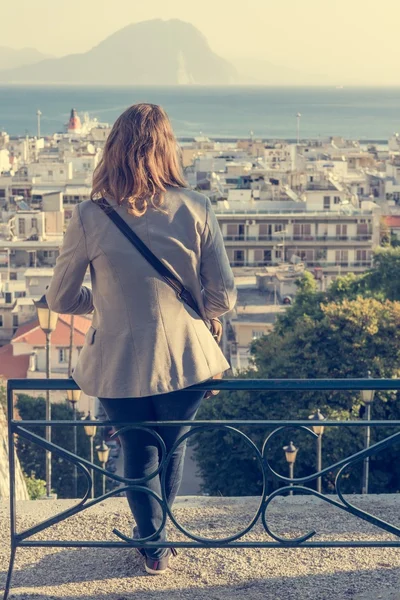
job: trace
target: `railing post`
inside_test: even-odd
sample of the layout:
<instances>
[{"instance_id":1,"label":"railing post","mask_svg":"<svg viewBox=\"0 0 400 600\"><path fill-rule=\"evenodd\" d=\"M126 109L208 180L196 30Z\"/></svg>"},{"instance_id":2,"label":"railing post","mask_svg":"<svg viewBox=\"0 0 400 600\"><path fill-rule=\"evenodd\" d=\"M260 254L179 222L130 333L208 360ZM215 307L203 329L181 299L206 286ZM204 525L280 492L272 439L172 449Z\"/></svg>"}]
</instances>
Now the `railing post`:
<instances>
[{"instance_id":1,"label":"railing post","mask_svg":"<svg viewBox=\"0 0 400 600\"><path fill-rule=\"evenodd\" d=\"M322 469L322 434L319 434L317 438L317 472L320 472ZM318 477L316 481L317 483L316 487L317 491L317 492L321 493L322 486L322 482L321 477Z\"/></svg>"},{"instance_id":2,"label":"railing post","mask_svg":"<svg viewBox=\"0 0 400 600\"><path fill-rule=\"evenodd\" d=\"M46 494L47 498L51 498L51 484L52 480L51 457L51 452L48 450L46 450ZM46 334L46 378L50 379L51 368L50 363L51 356L50 341L50 334L48 331ZM46 421L51 421L51 406L50 391L48 388L46 391ZM51 426L46 426L46 441L51 442Z\"/></svg>"},{"instance_id":3,"label":"railing post","mask_svg":"<svg viewBox=\"0 0 400 600\"><path fill-rule=\"evenodd\" d=\"M292 481L294 477L294 463L289 463L289 477ZM293 495L293 491L290 491L289 494L291 496ZM288 484L292 487L293 487L293 483Z\"/></svg>"},{"instance_id":4,"label":"railing post","mask_svg":"<svg viewBox=\"0 0 400 600\"><path fill-rule=\"evenodd\" d=\"M365 429L364 442L364 448L367 449L370 447L370 428L369 424L371 413L371 406L368 402L365 407L366 408L365 413L365 418L368 424ZM368 494L369 484L369 456L364 458L363 467L363 477L362 494Z\"/></svg>"},{"instance_id":5,"label":"railing post","mask_svg":"<svg viewBox=\"0 0 400 600\"><path fill-rule=\"evenodd\" d=\"M8 431L9 479L10 503L10 540L11 552L9 565L4 592L3 600L7 600L9 593L13 571L13 568L17 545L16 542L16 515L15 462L14 434L12 422L14 416L14 393L9 383L7 389L7 409Z\"/></svg>"}]
</instances>

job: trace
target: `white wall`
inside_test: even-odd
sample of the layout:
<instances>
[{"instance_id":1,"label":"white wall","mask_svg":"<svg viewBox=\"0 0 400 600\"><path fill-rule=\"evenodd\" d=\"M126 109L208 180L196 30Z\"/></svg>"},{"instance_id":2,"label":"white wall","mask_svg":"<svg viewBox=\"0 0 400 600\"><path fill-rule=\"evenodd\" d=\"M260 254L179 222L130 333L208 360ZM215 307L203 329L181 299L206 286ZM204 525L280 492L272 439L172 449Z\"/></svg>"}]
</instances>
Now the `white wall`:
<instances>
[{"instance_id":1,"label":"white wall","mask_svg":"<svg viewBox=\"0 0 400 600\"><path fill-rule=\"evenodd\" d=\"M0 173L3 171L9 171L10 167L9 155L9 151L6 149L0 149Z\"/></svg>"}]
</instances>

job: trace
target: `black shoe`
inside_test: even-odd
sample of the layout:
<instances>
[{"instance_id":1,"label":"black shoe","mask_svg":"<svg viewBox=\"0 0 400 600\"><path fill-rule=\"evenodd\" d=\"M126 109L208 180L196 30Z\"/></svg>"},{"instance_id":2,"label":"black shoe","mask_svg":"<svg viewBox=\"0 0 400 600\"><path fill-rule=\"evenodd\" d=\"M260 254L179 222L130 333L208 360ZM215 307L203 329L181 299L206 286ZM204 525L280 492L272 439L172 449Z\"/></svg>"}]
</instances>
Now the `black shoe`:
<instances>
[{"instance_id":1,"label":"black shoe","mask_svg":"<svg viewBox=\"0 0 400 600\"><path fill-rule=\"evenodd\" d=\"M153 559L146 556L145 565L145 569L148 574L153 575L160 575L165 574L168 568L169 564L169 560L171 556L176 556L177 552L176 552L175 548L170 548L164 557L160 559Z\"/></svg>"}]
</instances>

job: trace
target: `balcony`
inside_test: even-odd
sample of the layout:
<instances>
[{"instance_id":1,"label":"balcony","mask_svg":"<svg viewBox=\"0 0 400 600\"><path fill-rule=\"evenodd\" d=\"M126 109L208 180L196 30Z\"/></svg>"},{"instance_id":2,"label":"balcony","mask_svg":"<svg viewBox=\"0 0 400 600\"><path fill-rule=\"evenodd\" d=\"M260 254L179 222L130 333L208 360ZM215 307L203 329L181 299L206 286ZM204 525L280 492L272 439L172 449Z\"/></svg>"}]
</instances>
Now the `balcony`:
<instances>
[{"instance_id":1,"label":"balcony","mask_svg":"<svg viewBox=\"0 0 400 600\"><path fill-rule=\"evenodd\" d=\"M326 262L320 261L306 261L307 267L320 267L324 269L339 269L343 268L348 269L356 268L357 269L361 269L372 268L372 260L367 260L363 261L358 261L354 262L344 261Z\"/></svg>"},{"instance_id":2,"label":"balcony","mask_svg":"<svg viewBox=\"0 0 400 600\"><path fill-rule=\"evenodd\" d=\"M350 245L371 246L372 240L372 235L340 236L321 236L305 235L283 236L279 233L272 235L266 235L250 236L246 235L224 236L224 242L227 247L243 247L264 246L268 243L272 245L279 243L302 245L309 245L314 246L317 244L322 246L333 245Z\"/></svg>"},{"instance_id":3,"label":"balcony","mask_svg":"<svg viewBox=\"0 0 400 600\"><path fill-rule=\"evenodd\" d=\"M360 270L365 270L373 267L372 260L358 261L353 262L345 261L338 262L318 261L306 261L304 258L303 261L308 269L318 267L324 269L335 271L342 269L349 271L353 269ZM270 260L251 261L243 260L237 260L231 259L229 264L233 267L260 268L270 266L277 266L282 262L280 259Z\"/></svg>"},{"instance_id":4,"label":"balcony","mask_svg":"<svg viewBox=\"0 0 400 600\"><path fill-rule=\"evenodd\" d=\"M83 500L11 502L11 521L5 508L0 514L3 535L11 523L12 554L4 599L8 596L16 551L21 547L32 551L17 554L19 569L15 575L13 592L22 598L28 595L105 599L135 593L177 600L185 596L201 600L226 597L243 598L243 590L249 590L248 597L283 598L294 588L297 597L325 598L328 591L332 598L395 598L382 593L398 588L400 533L398 518L400 502L397 494L373 496L348 494L342 495L341 482L348 469L400 442L400 420L370 420L369 427L382 427L385 433L376 443L304 477L275 472L270 462L279 432L295 427L305 435L318 437L310 428L310 421L274 421L238 420L181 422L192 427L191 432L199 428L229 430L251 447L265 484L260 497L222 498L217 497L181 498L171 512L165 499L165 484L157 499L167 519L169 542L136 541L131 538L131 520L125 499L112 497L120 493L121 487L94 499L88 499L93 477L105 476L121 483L124 489L134 489L136 484L53 444L31 431L32 427L80 427L91 424L105 425L97 421L20 421L13 415L13 394L20 391L78 389L73 380L8 380L8 405L11 457L16 437L26 439L87 471L88 492ZM322 391L400 390L400 380L347 379L293 380L237 380L212 381L216 389L306 393ZM180 550L179 565L165 590L165 579L142 578L142 565L132 552L135 547L156 547L173 545ZM320 494L313 488L316 480L332 471L337 473L333 493ZM261 450L241 430L254 427L269 429ZM350 421L324 420L324 427L366 428L365 420L355 419ZM267 491L267 476L276 478L281 487ZM3 552L0 558L3 574L7 567L7 558ZM161 473L168 463L169 454L163 456L160 467ZM133 426L154 427L157 423L133 423ZM10 477L14 483L14 461L10 462ZM51 553L35 548L58 548ZM106 591L99 593L99 579ZM196 387L207 389L207 382ZM324 555L315 551L325 547ZM15 488L11 483L12 501ZM90 507L89 515L81 514ZM369 596L361 596L367 588Z\"/></svg>"}]
</instances>

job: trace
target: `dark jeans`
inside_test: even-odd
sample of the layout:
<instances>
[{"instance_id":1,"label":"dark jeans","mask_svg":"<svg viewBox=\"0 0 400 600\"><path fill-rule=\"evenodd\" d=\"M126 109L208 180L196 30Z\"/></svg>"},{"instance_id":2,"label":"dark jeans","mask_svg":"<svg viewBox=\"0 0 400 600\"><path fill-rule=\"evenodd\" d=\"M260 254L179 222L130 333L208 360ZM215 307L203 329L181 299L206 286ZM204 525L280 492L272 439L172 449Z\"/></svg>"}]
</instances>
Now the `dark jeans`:
<instances>
[{"instance_id":1,"label":"dark jeans","mask_svg":"<svg viewBox=\"0 0 400 600\"><path fill-rule=\"evenodd\" d=\"M110 420L129 423L145 421L164 421L193 420L205 393L188 388L166 394L137 398L99 399ZM131 429L119 435L124 458L124 477L135 479L144 477L156 471L160 463L161 453L157 440L151 433L137 429ZM162 524L162 510L158 501L145 492L127 491L127 499L137 525L139 536L145 538L156 532ZM185 441L177 447L169 463L166 479L166 498L168 505L172 506L180 486L186 447ZM155 428L165 443L168 454L177 439L190 429L191 427L165 426ZM160 476L156 475L142 485L161 496ZM146 550L146 554L151 558L160 559L168 550L164 548ZM152 541L165 541L167 536L164 528Z\"/></svg>"}]
</instances>

